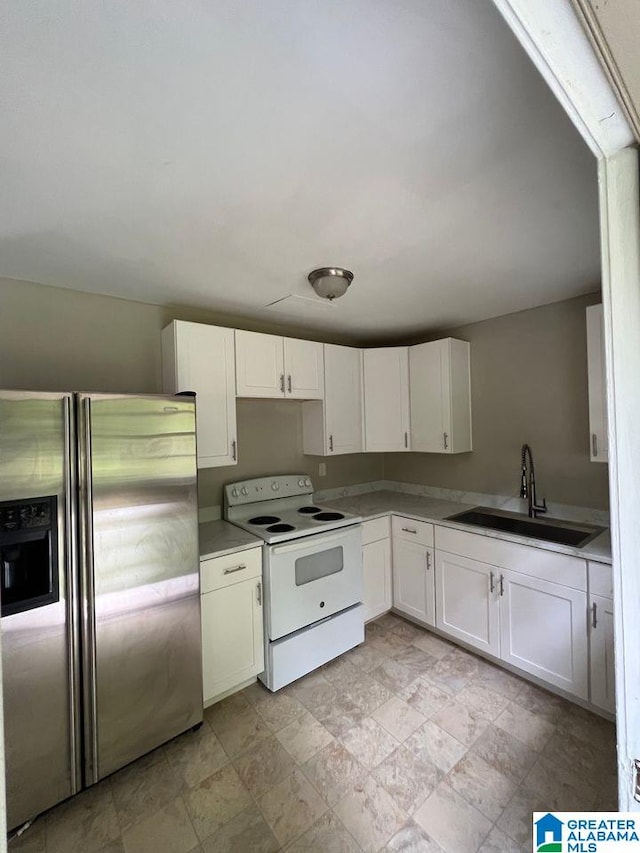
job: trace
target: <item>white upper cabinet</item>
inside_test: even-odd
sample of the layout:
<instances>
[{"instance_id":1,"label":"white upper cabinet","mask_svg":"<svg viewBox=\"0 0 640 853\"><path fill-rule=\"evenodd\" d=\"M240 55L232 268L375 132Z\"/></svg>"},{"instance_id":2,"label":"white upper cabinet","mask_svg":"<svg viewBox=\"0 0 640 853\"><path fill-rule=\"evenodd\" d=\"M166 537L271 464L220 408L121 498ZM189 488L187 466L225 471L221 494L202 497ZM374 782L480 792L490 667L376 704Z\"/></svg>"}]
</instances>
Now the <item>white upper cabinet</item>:
<instances>
[{"instance_id":1,"label":"white upper cabinet","mask_svg":"<svg viewBox=\"0 0 640 853\"><path fill-rule=\"evenodd\" d=\"M303 407L303 453L314 455L335 455L363 452L362 421L362 359L361 350L349 347L324 344L324 401L306 402Z\"/></svg>"},{"instance_id":2,"label":"white upper cabinet","mask_svg":"<svg viewBox=\"0 0 640 853\"><path fill-rule=\"evenodd\" d=\"M364 422L365 450L370 452L405 451L410 449L409 374L409 356L408 347L367 348L363 352L364 399Z\"/></svg>"},{"instance_id":3,"label":"white upper cabinet","mask_svg":"<svg viewBox=\"0 0 640 853\"><path fill-rule=\"evenodd\" d=\"M588 373L590 440L590 455L591 461L602 462L608 462L608 441L606 375L604 343L603 314L603 307L601 303L586 308Z\"/></svg>"},{"instance_id":4,"label":"white upper cabinet","mask_svg":"<svg viewBox=\"0 0 640 853\"><path fill-rule=\"evenodd\" d=\"M196 394L197 462L199 468L231 465L237 462L234 341L234 330L190 322L174 321L162 331L163 384L164 392L171 393L193 390Z\"/></svg>"},{"instance_id":5,"label":"white upper cabinet","mask_svg":"<svg viewBox=\"0 0 640 853\"><path fill-rule=\"evenodd\" d=\"M324 390L323 367L323 345L320 343L240 330L236 330L236 362L237 396L259 398L322 399Z\"/></svg>"},{"instance_id":6,"label":"white upper cabinet","mask_svg":"<svg viewBox=\"0 0 640 853\"><path fill-rule=\"evenodd\" d=\"M470 347L468 342L450 338L409 347L411 436L411 450L421 452L454 453L472 451L471 424L470 360Z\"/></svg>"}]
</instances>

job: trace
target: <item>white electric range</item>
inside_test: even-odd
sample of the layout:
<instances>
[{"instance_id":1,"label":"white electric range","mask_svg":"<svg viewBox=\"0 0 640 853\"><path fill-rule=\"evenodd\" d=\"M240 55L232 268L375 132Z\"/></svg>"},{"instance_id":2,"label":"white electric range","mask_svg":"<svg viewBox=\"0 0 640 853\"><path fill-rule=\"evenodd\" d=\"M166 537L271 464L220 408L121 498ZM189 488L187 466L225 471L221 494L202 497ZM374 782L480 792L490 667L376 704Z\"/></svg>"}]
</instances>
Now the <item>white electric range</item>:
<instances>
[{"instance_id":1,"label":"white electric range","mask_svg":"<svg viewBox=\"0 0 640 853\"><path fill-rule=\"evenodd\" d=\"M361 517L325 508L313 501L313 485L307 475L278 475L234 483L225 487L224 519L264 539L263 574L265 615L265 671L260 677L269 689L275 691L362 642L364 638L362 581Z\"/></svg>"}]
</instances>

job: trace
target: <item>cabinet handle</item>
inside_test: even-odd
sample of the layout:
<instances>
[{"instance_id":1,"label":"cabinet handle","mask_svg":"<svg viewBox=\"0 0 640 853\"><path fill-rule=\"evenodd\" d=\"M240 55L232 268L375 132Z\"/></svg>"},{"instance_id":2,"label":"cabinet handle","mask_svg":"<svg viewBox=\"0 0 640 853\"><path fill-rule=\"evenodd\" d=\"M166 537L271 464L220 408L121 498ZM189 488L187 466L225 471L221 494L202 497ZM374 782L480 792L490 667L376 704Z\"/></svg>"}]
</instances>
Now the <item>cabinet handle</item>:
<instances>
[{"instance_id":1,"label":"cabinet handle","mask_svg":"<svg viewBox=\"0 0 640 853\"><path fill-rule=\"evenodd\" d=\"M431 568L431 556L429 551L427 549L426 556L426 560L427 570L428 572Z\"/></svg>"},{"instance_id":2,"label":"cabinet handle","mask_svg":"<svg viewBox=\"0 0 640 853\"><path fill-rule=\"evenodd\" d=\"M280 378L280 389L283 394L285 393L285 375L281 373Z\"/></svg>"},{"instance_id":3,"label":"cabinet handle","mask_svg":"<svg viewBox=\"0 0 640 853\"><path fill-rule=\"evenodd\" d=\"M401 528L403 532L408 532L412 534L417 534L417 531L418 530L405 527Z\"/></svg>"},{"instance_id":4,"label":"cabinet handle","mask_svg":"<svg viewBox=\"0 0 640 853\"><path fill-rule=\"evenodd\" d=\"M288 392L291 393L292 393L292 378L290 374L288 376Z\"/></svg>"},{"instance_id":5,"label":"cabinet handle","mask_svg":"<svg viewBox=\"0 0 640 853\"><path fill-rule=\"evenodd\" d=\"M443 433L444 445L444 449L447 450L448 448L448 435L445 431L445 433Z\"/></svg>"},{"instance_id":6,"label":"cabinet handle","mask_svg":"<svg viewBox=\"0 0 640 853\"><path fill-rule=\"evenodd\" d=\"M492 570L489 574L490 582L490 593L494 593L495 589L495 578L494 573Z\"/></svg>"},{"instance_id":7,"label":"cabinet handle","mask_svg":"<svg viewBox=\"0 0 640 853\"><path fill-rule=\"evenodd\" d=\"M598 622L597 619L597 604L594 602L592 606L592 626L595 630L597 627Z\"/></svg>"},{"instance_id":8,"label":"cabinet handle","mask_svg":"<svg viewBox=\"0 0 640 853\"><path fill-rule=\"evenodd\" d=\"M258 581L256 591L257 597L257 601L260 606L262 605L262 586L261 581Z\"/></svg>"},{"instance_id":9,"label":"cabinet handle","mask_svg":"<svg viewBox=\"0 0 640 853\"><path fill-rule=\"evenodd\" d=\"M408 434L405 430L404 437L404 447L407 448L408 448Z\"/></svg>"},{"instance_id":10,"label":"cabinet handle","mask_svg":"<svg viewBox=\"0 0 640 853\"><path fill-rule=\"evenodd\" d=\"M329 438L329 448L332 453L334 450L334 448L333 435L330 435Z\"/></svg>"},{"instance_id":11,"label":"cabinet handle","mask_svg":"<svg viewBox=\"0 0 640 853\"><path fill-rule=\"evenodd\" d=\"M504 577L501 573L499 581L500 587L500 596L504 596Z\"/></svg>"},{"instance_id":12,"label":"cabinet handle","mask_svg":"<svg viewBox=\"0 0 640 853\"><path fill-rule=\"evenodd\" d=\"M598 445L597 436L594 432L594 434L592 434L592 452L594 457L598 457Z\"/></svg>"},{"instance_id":13,"label":"cabinet handle","mask_svg":"<svg viewBox=\"0 0 640 853\"><path fill-rule=\"evenodd\" d=\"M245 564L241 564L239 565L231 568L227 568L223 570L223 574L226 575L237 572L243 570L247 568Z\"/></svg>"},{"instance_id":14,"label":"cabinet handle","mask_svg":"<svg viewBox=\"0 0 640 853\"><path fill-rule=\"evenodd\" d=\"M235 439L234 439L231 444L232 452L232 459L233 461L237 461L237 443Z\"/></svg>"}]
</instances>

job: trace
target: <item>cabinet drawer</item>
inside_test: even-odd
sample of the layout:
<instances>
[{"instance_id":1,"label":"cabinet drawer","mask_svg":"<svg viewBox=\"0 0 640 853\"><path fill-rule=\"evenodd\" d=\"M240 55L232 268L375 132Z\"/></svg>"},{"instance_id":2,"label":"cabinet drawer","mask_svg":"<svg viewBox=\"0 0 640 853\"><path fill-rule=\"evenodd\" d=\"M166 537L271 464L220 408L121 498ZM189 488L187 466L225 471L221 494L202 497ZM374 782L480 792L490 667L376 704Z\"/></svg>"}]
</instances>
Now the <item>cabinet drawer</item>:
<instances>
[{"instance_id":1,"label":"cabinet drawer","mask_svg":"<svg viewBox=\"0 0 640 853\"><path fill-rule=\"evenodd\" d=\"M611 565L592 562L588 562L589 589L590 593L610 598L613 598L613 586L612 567Z\"/></svg>"},{"instance_id":2,"label":"cabinet drawer","mask_svg":"<svg viewBox=\"0 0 640 853\"><path fill-rule=\"evenodd\" d=\"M362 527L362 546L366 545L372 542L390 537L390 531L389 516L384 517L363 522Z\"/></svg>"},{"instance_id":3,"label":"cabinet drawer","mask_svg":"<svg viewBox=\"0 0 640 853\"><path fill-rule=\"evenodd\" d=\"M253 548L248 550L200 561L201 583L201 590L202 594L236 583L260 576L262 572L262 548Z\"/></svg>"},{"instance_id":4,"label":"cabinet drawer","mask_svg":"<svg viewBox=\"0 0 640 853\"><path fill-rule=\"evenodd\" d=\"M528 545L523 545L482 535L439 526L436 531L436 548L445 551L541 579L557 583L583 591L587 589L586 560Z\"/></svg>"},{"instance_id":5,"label":"cabinet drawer","mask_svg":"<svg viewBox=\"0 0 640 853\"><path fill-rule=\"evenodd\" d=\"M432 547L434 543L434 528L432 524L394 515L392 518L392 535L393 539L403 539Z\"/></svg>"}]
</instances>

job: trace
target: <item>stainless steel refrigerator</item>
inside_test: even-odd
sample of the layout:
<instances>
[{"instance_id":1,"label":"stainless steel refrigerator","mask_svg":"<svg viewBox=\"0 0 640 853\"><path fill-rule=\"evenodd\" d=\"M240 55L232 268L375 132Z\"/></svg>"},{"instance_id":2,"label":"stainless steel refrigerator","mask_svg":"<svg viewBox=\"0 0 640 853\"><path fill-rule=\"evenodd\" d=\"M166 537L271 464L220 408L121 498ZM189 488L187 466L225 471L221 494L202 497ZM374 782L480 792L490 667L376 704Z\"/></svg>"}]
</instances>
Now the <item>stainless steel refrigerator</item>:
<instances>
[{"instance_id":1,"label":"stainless steel refrigerator","mask_svg":"<svg viewBox=\"0 0 640 853\"><path fill-rule=\"evenodd\" d=\"M195 406L193 397L64 394L0 391L0 522L1 616L8 824L11 829L202 721L202 693L196 476Z\"/></svg>"}]
</instances>

